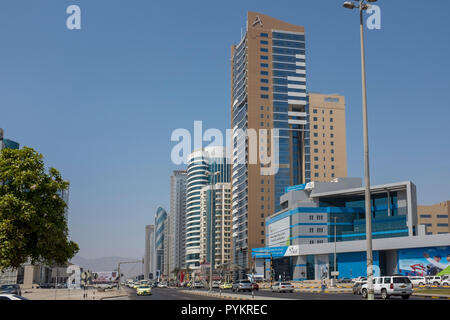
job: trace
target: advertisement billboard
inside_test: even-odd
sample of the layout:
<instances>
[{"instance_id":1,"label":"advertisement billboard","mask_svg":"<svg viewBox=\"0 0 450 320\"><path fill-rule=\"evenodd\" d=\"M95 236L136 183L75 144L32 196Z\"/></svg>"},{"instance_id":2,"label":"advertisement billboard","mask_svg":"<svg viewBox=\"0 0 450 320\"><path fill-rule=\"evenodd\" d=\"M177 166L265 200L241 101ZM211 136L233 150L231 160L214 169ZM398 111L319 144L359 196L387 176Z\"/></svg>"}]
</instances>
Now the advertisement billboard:
<instances>
[{"instance_id":1,"label":"advertisement billboard","mask_svg":"<svg viewBox=\"0 0 450 320\"><path fill-rule=\"evenodd\" d=\"M118 272L114 271L108 271L104 272L97 272L97 278L95 281L95 283L105 283L114 282L118 281Z\"/></svg>"},{"instance_id":2,"label":"advertisement billboard","mask_svg":"<svg viewBox=\"0 0 450 320\"><path fill-rule=\"evenodd\" d=\"M419 276L440 276L450 274L450 246L445 246L443 247L417 248L415 249L404 249L398 250L398 263L399 273L404 275Z\"/></svg>"},{"instance_id":3,"label":"advertisement billboard","mask_svg":"<svg viewBox=\"0 0 450 320\"><path fill-rule=\"evenodd\" d=\"M287 217L275 222L268 225L268 246L286 246L290 245L290 216Z\"/></svg>"}]
</instances>

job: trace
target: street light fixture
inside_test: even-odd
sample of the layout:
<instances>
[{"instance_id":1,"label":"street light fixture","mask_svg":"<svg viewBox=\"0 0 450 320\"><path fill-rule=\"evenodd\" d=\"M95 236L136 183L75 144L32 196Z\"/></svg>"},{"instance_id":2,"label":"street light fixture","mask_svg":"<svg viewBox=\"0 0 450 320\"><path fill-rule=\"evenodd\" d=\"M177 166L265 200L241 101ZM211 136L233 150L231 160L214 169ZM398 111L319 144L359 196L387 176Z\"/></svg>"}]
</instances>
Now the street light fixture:
<instances>
[{"instance_id":1,"label":"street light fixture","mask_svg":"<svg viewBox=\"0 0 450 320\"><path fill-rule=\"evenodd\" d=\"M368 127L367 104L366 72L365 67L364 29L363 16L363 11L369 9L370 7L369 3L375 2L378 0L358 0L356 3L351 1L344 2L343 6L348 9L353 9L358 8L360 12L360 31L361 53L362 77L363 120L364 138L364 156L365 178L365 207L366 229L366 244L367 266L367 276L368 300L374 300L373 273L372 233L372 220L371 207L370 184L369 157Z\"/></svg>"},{"instance_id":2,"label":"street light fixture","mask_svg":"<svg viewBox=\"0 0 450 320\"><path fill-rule=\"evenodd\" d=\"M213 235L212 237L213 231L213 200L214 192L213 188L214 182L214 177L219 175L222 173L219 171L215 172L207 171L206 174L211 177L211 184L210 182L211 190L211 196L210 203L211 201L210 210L210 260L210 267L209 288L209 292L212 292L212 285L213 265Z\"/></svg>"}]
</instances>

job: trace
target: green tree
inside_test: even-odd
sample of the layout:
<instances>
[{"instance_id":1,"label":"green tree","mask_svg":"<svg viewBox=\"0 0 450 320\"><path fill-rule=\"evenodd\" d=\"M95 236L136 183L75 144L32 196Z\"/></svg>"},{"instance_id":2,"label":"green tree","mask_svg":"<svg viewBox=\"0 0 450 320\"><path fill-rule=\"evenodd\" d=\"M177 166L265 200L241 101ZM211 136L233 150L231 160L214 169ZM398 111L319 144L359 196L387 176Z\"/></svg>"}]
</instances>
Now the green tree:
<instances>
[{"instance_id":1,"label":"green tree","mask_svg":"<svg viewBox=\"0 0 450 320\"><path fill-rule=\"evenodd\" d=\"M63 180L58 170L51 168L46 172L43 160L43 155L28 147L19 150L3 149L0 154L0 271L9 268L17 268L24 263L29 262L34 263L44 263L49 265L64 264L78 252L79 248L77 244L69 240L66 213L65 215L67 205L61 196L62 191L68 189L69 183Z\"/></svg>"}]
</instances>

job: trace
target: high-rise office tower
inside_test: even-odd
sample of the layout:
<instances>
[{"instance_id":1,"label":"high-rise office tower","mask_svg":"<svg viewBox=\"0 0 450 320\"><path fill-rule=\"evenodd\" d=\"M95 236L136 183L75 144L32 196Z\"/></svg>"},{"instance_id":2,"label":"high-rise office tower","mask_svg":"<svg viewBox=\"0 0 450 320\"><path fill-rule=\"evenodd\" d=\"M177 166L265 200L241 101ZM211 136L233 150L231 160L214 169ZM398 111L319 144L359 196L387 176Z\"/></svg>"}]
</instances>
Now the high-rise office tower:
<instances>
[{"instance_id":1,"label":"high-rise office tower","mask_svg":"<svg viewBox=\"0 0 450 320\"><path fill-rule=\"evenodd\" d=\"M4 139L4 131L1 127L0 130L0 151L4 148L15 149L19 149L19 143L13 141L8 139Z\"/></svg>"},{"instance_id":2,"label":"high-rise office tower","mask_svg":"<svg viewBox=\"0 0 450 320\"><path fill-rule=\"evenodd\" d=\"M200 224L201 228L200 247L200 260L213 264L213 270L226 269L229 265L231 261L231 231L232 227L231 222L231 183L215 183L217 184L204 186L201 190L201 219Z\"/></svg>"},{"instance_id":3,"label":"high-rise office tower","mask_svg":"<svg viewBox=\"0 0 450 320\"><path fill-rule=\"evenodd\" d=\"M145 228L145 244L144 267L144 279L148 279L151 273L154 278L155 274L154 268L155 264L155 257L154 253L155 249L155 243L154 239L155 235L155 226L153 225L147 225Z\"/></svg>"},{"instance_id":4,"label":"high-rise office tower","mask_svg":"<svg viewBox=\"0 0 450 320\"><path fill-rule=\"evenodd\" d=\"M166 273L167 271L166 265L167 261L166 247L167 219L167 213L165 209L161 207L158 207L157 212L155 218L155 245L156 267L156 278Z\"/></svg>"},{"instance_id":5,"label":"high-rise office tower","mask_svg":"<svg viewBox=\"0 0 450 320\"><path fill-rule=\"evenodd\" d=\"M207 185L230 181L231 173L230 159L226 148L222 147L207 147L193 152L188 157L186 201L186 267L195 270L200 268L200 239L201 235L200 224L201 217L200 213L201 207L201 188Z\"/></svg>"},{"instance_id":6,"label":"high-rise office tower","mask_svg":"<svg viewBox=\"0 0 450 320\"><path fill-rule=\"evenodd\" d=\"M169 251L169 269L171 273L175 269L182 269L185 265L185 235L186 229L185 225L186 221L186 189L187 171L177 170L173 172L173 173L170 179L171 191L170 199L169 228L168 242L170 250Z\"/></svg>"},{"instance_id":7,"label":"high-rise office tower","mask_svg":"<svg viewBox=\"0 0 450 320\"><path fill-rule=\"evenodd\" d=\"M306 74L305 35L303 27L290 24L259 13L248 12L247 21L247 29L240 42L232 47L231 119L233 132L233 150L232 185L233 239L234 263L240 266L240 276L251 268L251 249L265 245L265 218L280 209L279 200L286 187L309 182L311 178L309 140L309 114L306 90ZM278 141L277 171L264 170L268 165L265 158L277 154L272 140ZM258 138L236 134L239 129L246 131L256 130ZM258 156L256 162L251 150L258 150Z\"/></svg>"},{"instance_id":8,"label":"high-rise office tower","mask_svg":"<svg viewBox=\"0 0 450 320\"><path fill-rule=\"evenodd\" d=\"M311 164L311 181L327 182L336 178L343 178L347 177L346 131L345 100L343 96L335 94L329 95L314 93L308 93L309 98L310 122Z\"/></svg>"}]
</instances>

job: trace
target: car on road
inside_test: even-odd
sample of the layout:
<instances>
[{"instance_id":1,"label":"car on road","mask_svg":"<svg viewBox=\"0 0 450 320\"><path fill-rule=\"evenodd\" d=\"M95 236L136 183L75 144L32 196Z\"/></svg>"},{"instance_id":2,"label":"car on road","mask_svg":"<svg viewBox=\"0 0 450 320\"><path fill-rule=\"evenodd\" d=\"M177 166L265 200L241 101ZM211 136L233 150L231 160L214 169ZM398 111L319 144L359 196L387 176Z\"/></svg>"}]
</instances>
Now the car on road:
<instances>
[{"instance_id":1,"label":"car on road","mask_svg":"<svg viewBox=\"0 0 450 320\"><path fill-rule=\"evenodd\" d=\"M374 296L381 296L382 299L388 299L392 296L400 296L404 299L409 299L409 298L413 292L413 286L410 280L407 276L386 276L384 277L374 277L373 283L374 291ZM362 286L361 291L363 298L367 298L368 292L367 283Z\"/></svg>"},{"instance_id":2,"label":"car on road","mask_svg":"<svg viewBox=\"0 0 450 320\"><path fill-rule=\"evenodd\" d=\"M151 295L152 293L151 294L151 289L150 285L142 285L140 286L136 289L137 296L138 295Z\"/></svg>"},{"instance_id":3,"label":"car on road","mask_svg":"<svg viewBox=\"0 0 450 320\"><path fill-rule=\"evenodd\" d=\"M284 292L291 292L291 294L294 290L294 286L291 283L287 282L277 282L273 284L271 288L272 292L279 292L277 293Z\"/></svg>"},{"instance_id":4,"label":"car on road","mask_svg":"<svg viewBox=\"0 0 450 320\"><path fill-rule=\"evenodd\" d=\"M11 294L0 294L0 301L3 300L29 300L19 295Z\"/></svg>"},{"instance_id":5,"label":"car on road","mask_svg":"<svg viewBox=\"0 0 450 320\"><path fill-rule=\"evenodd\" d=\"M6 284L0 286L0 294L10 294L21 295L21 292L20 285L16 284Z\"/></svg>"},{"instance_id":6,"label":"car on road","mask_svg":"<svg viewBox=\"0 0 450 320\"><path fill-rule=\"evenodd\" d=\"M450 275L444 275L443 277L442 275L441 286L450 286Z\"/></svg>"},{"instance_id":7,"label":"car on road","mask_svg":"<svg viewBox=\"0 0 450 320\"><path fill-rule=\"evenodd\" d=\"M204 288L204 284L203 283L199 281L195 281L192 286L194 288Z\"/></svg>"},{"instance_id":8,"label":"car on road","mask_svg":"<svg viewBox=\"0 0 450 320\"><path fill-rule=\"evenodd\" d=\"M159 283L158 283L157 287L160 288L167 288L168 287L166 282L161 282Z\"/></svg>"},{"instance_id":9,"label":"car on road","mask_svg":"<svg viewBox=\"0 0 450 320\"><path fill-rule=\"evenodd\" d=\"M409 276L409 278L413 286L422 286L426 284L426 280L425 277L417 276Z\"/></svg>"},{"instance_id":10,"label":"car on road","mask_svg":"<svg viewBox=\"0 0 450 320\"><path fill-rule=\"evenodd\" d=\"M252 283L248 280L241 280L234 282L232 285L232 291L234 292L247 291L251 292L252 290Z\"/></svg>"},{"instance_id":11,"label":"car on road","mask_svg":"<svg viewBox=\"0 0 450 320\"><path fill-rule=\"evenodd\" d=\"M213 281L212 286L212 288L220 288L220 281Z\"/></svg>"},{"instance_id":12,"label":"car on road","mask_svg":"<svg viewBox=\"0 0 450 320\"><path fill-rule=\"evenodd\" d=\"M353 295L354 294L361 295L361 290L363 285L367 283L365 281L361 281L359 282L355 282L352 288Z\"/></svg>"},{"instance_id":13,"label":"car on road","mask_svg":"<svg viewBox=\"0 0 450 320\"><path fill-rule=\"evenodd\" d=\"M220 284L220 288L224 290L228 289L232 289L232 283L228 282L223 282L225 283Z\"/></svg>"}]
</instances>

